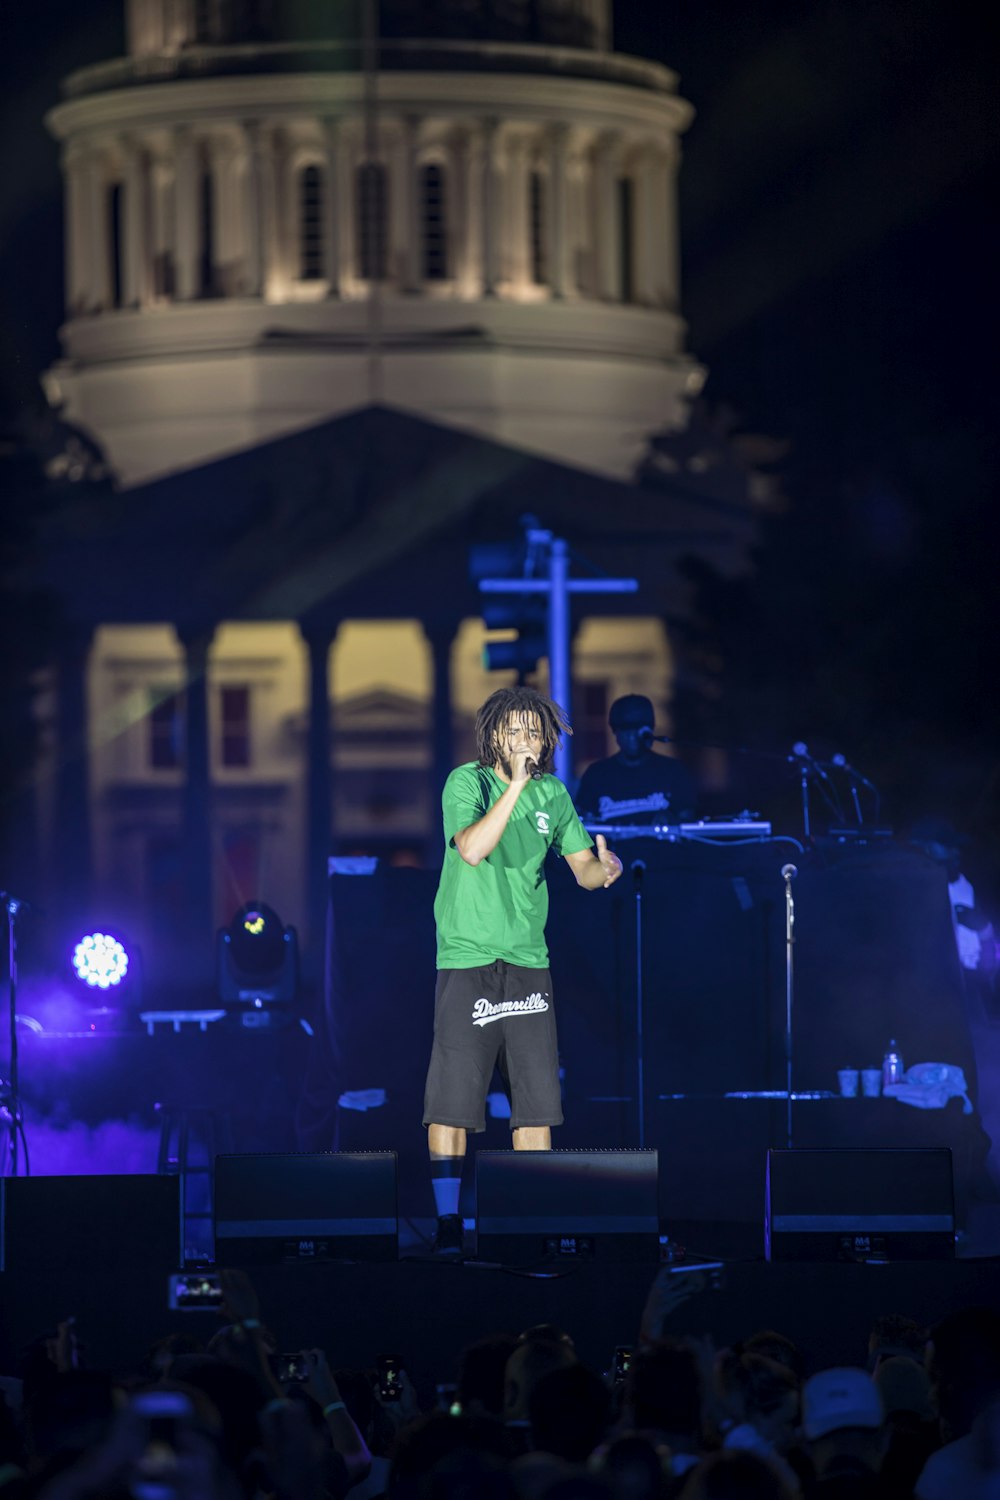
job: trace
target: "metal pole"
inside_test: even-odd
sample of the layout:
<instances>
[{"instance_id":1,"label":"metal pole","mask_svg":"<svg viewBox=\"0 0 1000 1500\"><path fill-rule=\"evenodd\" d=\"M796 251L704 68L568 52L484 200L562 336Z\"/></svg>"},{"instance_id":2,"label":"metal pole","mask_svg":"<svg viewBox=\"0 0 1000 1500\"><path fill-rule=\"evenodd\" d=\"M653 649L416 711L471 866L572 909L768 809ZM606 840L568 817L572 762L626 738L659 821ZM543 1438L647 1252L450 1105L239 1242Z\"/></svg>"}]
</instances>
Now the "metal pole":
<instances>
[{"instance_id":1,"label":"metal pole","mask_svg":"<svg viewBox=\"0 0 1000 1500\"><path fill-rule=\"evenodd\" d=\"M797 874L796 866L787 863L780 871L785 884L786 926L786 1014L785 1037L786 1085L786 1148L791 1150L793 1141L793 1051L792 1028L794 983L793 978L794 922L794 900L792 892L792 882Z\"/></svg>"},{"instance_id":2,"label":"metal pole","mask_svg":"<svg viewBox=\"0 0 1000 1500\"><path fill-rule=\"evenodd\" d=\"M5 1122L10 1132L10 1141L8 1157L9 1175L15 1178L18 1174L18 1133L21 1123L17 1025L17 1002L18 968L16 918L22 904L17 898L5 892L2 897L8 919L8 995L9 1017L9 1122Z\"/></svg>"},{"instance_id":3,"label":"metal pole","mask_svg":"<svg viewBox=\"0 0 1000 1500\"><path fill-rule=\"evenodd\" d=\"M568 587L568 549L566 540L552 537L549 554L548 641L550 696L570 717L572 710L571 702L569 594ZM555 773L564 783L568 783L572 775L572 752L569 736L564 736L555 753Z\"/></svg>"},{"instance_id":4,"label":"metal pole","mask_svg":"<svg viewBox=\"0 0 1000 1500\"><path fill-rule=\"evenodd\" d=\"M638 859L632 861L631 868L633 877L635 908L636 1005L637 1093L638 1149L645 1149L645 1098L644 1075L644 999L643 974L642 879L646 868L645 861Z\"/></svg>"}]
</instances>

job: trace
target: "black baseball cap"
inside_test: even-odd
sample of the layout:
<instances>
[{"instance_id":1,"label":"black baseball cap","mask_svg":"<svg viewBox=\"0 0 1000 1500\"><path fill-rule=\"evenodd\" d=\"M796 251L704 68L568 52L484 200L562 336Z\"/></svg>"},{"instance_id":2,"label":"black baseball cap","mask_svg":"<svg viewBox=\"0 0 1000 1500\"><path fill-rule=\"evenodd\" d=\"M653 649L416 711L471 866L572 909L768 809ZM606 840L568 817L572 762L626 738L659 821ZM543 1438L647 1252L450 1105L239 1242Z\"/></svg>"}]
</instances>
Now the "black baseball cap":
<instances>
[{"instance_id":1,"label":"black baseball cap","mask_svg":"<svg viewBox=\"0 0 1000 1500\"><path fill-rule=\"evenodd\" d=\"M645 726L652 728L655 721L653 705L646 696L634 694L628 694L617 699L612 703L609 713L609 724L612 730L623 729L637 729Z\"/></svg>"}]
</instances>

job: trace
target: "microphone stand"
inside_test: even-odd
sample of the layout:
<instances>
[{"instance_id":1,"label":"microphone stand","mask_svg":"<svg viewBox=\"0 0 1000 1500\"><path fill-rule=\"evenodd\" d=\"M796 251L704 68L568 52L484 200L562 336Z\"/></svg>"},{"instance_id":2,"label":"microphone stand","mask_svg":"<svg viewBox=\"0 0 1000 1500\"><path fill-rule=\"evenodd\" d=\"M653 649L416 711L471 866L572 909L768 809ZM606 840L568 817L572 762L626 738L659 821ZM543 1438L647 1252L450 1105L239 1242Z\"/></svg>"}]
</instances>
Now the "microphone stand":
<instances>
[{"instance_id":1,"label":"microphone stand","mask_svg":"<svg viewBox=\"0 0 1000 1500\"><path fill-rule=\"evenodd\" d=\"M810 770L809 764L804 759L799 761L800 783L800 788L802 808L803 836L806 843L811 841L810 802L809 792Z\"/></svg>"},{"instance_id":2,"label":"microphone stand","mask_svg":"<svg viewBox=\"0 0 1000 1500\"><path fill-rule=\"evenodd\" d=\"M636 1052L637 1062L636 1075L638 1131L638 1148L645 1149L644 1033L643 948L642 915L642 881L646 866L645 861L638 858L630 863L633 879L635 922L636 993Z\"/></svg>"},{"instance_id":3,"label":"microphone stand","mask_svg":"<svg viewBox=\"0 0 1000 1500\"><path fill-rule=\"evenodd\" d=\"M24 1133L19 1094L19 1075L17 1025L17 915L27 903L7 892L0 892L0 902L8 917L8 992L9 1014L9 1078L5 1091L0 1096L0 1124L9 1131L9 1146L1 1175L17 1176L19 1135L23 1139ZM27 1144L25 1140L25 1163L27 1168Z\"/></svg>"},{"instance_id":4,"label":"microphone stand","mask_svg":"<svg viewBox=\"0 0 1000 1500\"><path fill-rule=\"evenodd\" d=\"M787 863L780 872L785 883L786 940L786 998L785 1036L786 1096L786 1148L791 1150L793 1138L793 1035L792 1030L794 979L793 956L794 940L794 901L791 884L797 873L796 866Z\"/></svg>"}]
</instances>

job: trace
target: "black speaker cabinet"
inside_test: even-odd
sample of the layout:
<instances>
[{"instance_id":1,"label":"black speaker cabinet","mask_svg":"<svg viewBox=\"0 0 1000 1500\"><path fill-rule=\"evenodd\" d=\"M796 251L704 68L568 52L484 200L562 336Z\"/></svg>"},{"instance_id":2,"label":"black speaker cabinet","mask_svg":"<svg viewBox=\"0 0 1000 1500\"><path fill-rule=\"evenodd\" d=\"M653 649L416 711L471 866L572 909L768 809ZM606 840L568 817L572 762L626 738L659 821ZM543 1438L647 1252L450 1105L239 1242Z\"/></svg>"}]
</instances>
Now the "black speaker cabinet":
<instances>
[{"instance_id":1,"label":"black speaker cabinet","mask_svg":"<svg viewBox=\"0 0 1000 1500\"><path fill-rule=\"evenodd\" d=\"M306 1154L225 1154L216 1157L214 1197L216 1260L222 1266L337 1260L393 1261L398 1258L397 1177L395 1152L349 1152Z\"/></svg>"},{"instance_id":2,"label":"black speaker cabinet","mask_svg":"<svg viewBox=\"0 0 1000 1500\"><path fill-rule=\"evenodd\" d=\"M476 1154L476 1213L479 1259L517 1265L580 1257L619 1261L656 1263L659 1253L657 1154L656 1150L566 1150L527 1152L486 1150Z\"/></svg>"},{"instance_id":3,"label":"black speaker cabinet","mask_svg":"<svg viewBox=\"0 0 1000 1500\"><path fill-rule=\"evenodd\" d=\"M956 1250L951 1150L942 1149L801 1149L768 1151L765 1214L765 1245L767 1260L805 1260L877 1262L952 1258Z\"/></svg>"},{"instance_id":4,"label":"black speaker cabinet","mask_svg":"<svg viewBox=\"0 0 1000 1500\"><path fill-rule=\"evenodd\" d=\"M63 1277L69 1267L87 1273L104 1267L139 1268L168 1275L182 1264L182 1226L178 1175L137 1174L133 1175L43 1176L4 1179L0 1184L0 1266L11 1275L26 1273L38 1281Z\"/></svg>"}]
</instances>

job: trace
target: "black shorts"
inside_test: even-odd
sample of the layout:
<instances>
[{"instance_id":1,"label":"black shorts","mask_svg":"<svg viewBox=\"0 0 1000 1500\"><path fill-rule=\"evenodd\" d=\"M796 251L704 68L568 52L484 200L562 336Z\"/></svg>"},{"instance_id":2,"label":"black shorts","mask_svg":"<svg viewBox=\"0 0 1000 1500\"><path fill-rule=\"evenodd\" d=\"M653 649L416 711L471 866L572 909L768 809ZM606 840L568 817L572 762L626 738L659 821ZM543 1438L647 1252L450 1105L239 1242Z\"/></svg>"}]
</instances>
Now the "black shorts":
<instances>
[{"instance_id":1,"label":"black shorts","mask_svg":"<svg viewBox=\"0 0 1000 1500\"><path fill-rule=\"evenodd\" d=\"M498 959L489 965L465 969L442 969L438 973L435 1001L434 1041L425 1090L424 1125L438 1124L480 1133L485 1127L485 1102L495 1064L499 1067L511 1095L510 1129L559 1125L562 1121L556 1027L549 970L520 967Z\"/></svg>"}]
</instances>

